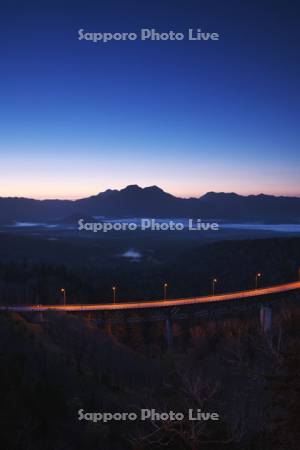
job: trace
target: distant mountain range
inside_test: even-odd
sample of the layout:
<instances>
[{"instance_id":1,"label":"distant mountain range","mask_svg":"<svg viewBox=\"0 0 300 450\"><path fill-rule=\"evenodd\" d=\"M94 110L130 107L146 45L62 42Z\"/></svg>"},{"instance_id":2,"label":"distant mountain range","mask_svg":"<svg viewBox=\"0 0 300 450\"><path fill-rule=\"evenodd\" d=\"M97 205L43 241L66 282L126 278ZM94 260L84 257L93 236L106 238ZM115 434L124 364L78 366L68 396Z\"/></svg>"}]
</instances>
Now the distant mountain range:
<instances>
[{"instance_id":1,"label":"distant mountain range","mask_svg":"<svg viewBox=\"0 0 300 450\"><path fill-rule=\"evenodd\" d=\"M24 198L6 198L0 197L0 223L7 224L14 222L29 222L68 221L69 216L73 221L77 218L82 217L102 216L115 217L192 218L211 219L222 221L241 222L286 223L300 223L300 197L279 197L262 194L258 195L242 196L235 193L220 193L210 192L199 198L179 198L165 192L157 186L142 188L137 185L131 185L121 190L107 190L94 196L73 201L69 200L39 200Z\"/></svg>"}]
</instances>

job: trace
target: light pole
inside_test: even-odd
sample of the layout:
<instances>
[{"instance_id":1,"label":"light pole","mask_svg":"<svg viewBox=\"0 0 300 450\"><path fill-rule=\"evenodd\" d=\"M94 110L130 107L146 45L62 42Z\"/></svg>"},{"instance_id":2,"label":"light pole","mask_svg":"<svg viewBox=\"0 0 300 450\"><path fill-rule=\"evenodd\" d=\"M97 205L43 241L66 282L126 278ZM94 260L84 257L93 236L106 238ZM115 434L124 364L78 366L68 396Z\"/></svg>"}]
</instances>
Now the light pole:
<instances>
[{"instance_id":1,"label":"light pole","mask_svg":"<svg viewBox=\"0 0 300 450\"><path fill-rule=\"evenodd\" d=\"M212 281L212 294L214 297L215 293L215 284L218 282L217 278L214 278Z\"/></svg>"},{"instance_id":2,"label":"light pole","mask_svg":"<svg viewBox=\"0 0 300 450\"><path fill-rule=\"evenodd\" d=\"M258 287L258 284L259 280L262 276L262 273L258 272L256 275L255 280L255 288L257 291Z\"/></svg>"},{"instance_id":3,"label":"light pole","mask_svg":"<svg viewBox=\"0 0 300 450\"><path fill-rule=\"evenodd\" d=\"M66 306L66 292L65 288L61 288L60 291L63 295L63 298L64 306Z\"/></svg>"},{"instance_id":4,"label":"light pole","mask_svg":"<svg viewBox=\"0 0 300 450\"><path fill-rule=\"evenodd\" d=\"M113 297L113 302L115 305L116 301L116 286L114 286L112 287Z\"/></svg>"},{"instance_id":5,"label":"light pole","mask_svg":"<svg viewBox=\"0 0 300 450\"><path fill-rule=\"evenodd\" d=\"M167 296L167 292L168 284L166 283L165 282L163 286L164 288L164 300L166 300Z\"/></svg>"}]
</instances>

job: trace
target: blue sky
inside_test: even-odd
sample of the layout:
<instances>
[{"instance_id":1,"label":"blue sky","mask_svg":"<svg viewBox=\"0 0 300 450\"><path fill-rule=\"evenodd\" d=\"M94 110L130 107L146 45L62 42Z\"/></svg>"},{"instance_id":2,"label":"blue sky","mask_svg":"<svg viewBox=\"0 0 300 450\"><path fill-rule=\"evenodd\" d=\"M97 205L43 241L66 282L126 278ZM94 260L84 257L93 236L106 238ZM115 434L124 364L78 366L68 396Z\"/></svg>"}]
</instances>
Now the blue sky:
<instances>
[{"instance_id":1,"label":"blue sky","mask_svg":"<svg viewBox=\"0 0 300 450\"><path fill-rule=\"evenodd\" d=\"M25 2L3 1L0 50L1 64L0 146L1 150L0 181L0 195L29 196L39 198L76 198L96 193L107 188L121 188L128 184L157 185L174 194L183 196L200 195L208 191L234 191L244 194L265 192L280 195L300 195L299 170L300 117L299 8L294 1L190 1L148 1L88 2L66 1ZM79 28L94 32L138 32L142 28L154 28L158 31L175 31L187 33L187 29L200 27L204 31L220 33L220 42L191 42L186 39L180 42L129 42L91 43L77 40Z\"/></svg>"}]
</instances>

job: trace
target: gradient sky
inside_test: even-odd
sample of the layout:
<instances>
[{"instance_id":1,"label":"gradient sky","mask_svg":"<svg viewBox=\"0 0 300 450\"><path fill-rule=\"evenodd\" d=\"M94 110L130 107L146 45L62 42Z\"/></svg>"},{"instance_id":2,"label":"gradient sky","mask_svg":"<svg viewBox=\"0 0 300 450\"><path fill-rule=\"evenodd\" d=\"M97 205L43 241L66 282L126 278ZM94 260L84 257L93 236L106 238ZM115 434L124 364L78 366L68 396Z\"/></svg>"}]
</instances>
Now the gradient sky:
<instances>
[{"instance_id":1,"label":"gradient sky","mask_svg":"<svg viewBox=\"0 0 300 450\"><path fill-rule=\"evenodd\" d=\"M259 0L198 0L106 1L35 1L1 1L0 83L0 196L28 196L38 198L76 198L91 195L109 188L121 188L129 184L157 185L174 194L182 196L198 196L208 191L234 191L242 194L265 193L300 196L300 125L300 65L299 60L300 38L300 11L296 1ZM159 31L187 32L188 28L198 28L210 32L217 32L222 36L220 42L116 42L96 44L77 40L79 28L94 32L138 32L142 28L155 28Z\"/></svg>"}]
</instances>

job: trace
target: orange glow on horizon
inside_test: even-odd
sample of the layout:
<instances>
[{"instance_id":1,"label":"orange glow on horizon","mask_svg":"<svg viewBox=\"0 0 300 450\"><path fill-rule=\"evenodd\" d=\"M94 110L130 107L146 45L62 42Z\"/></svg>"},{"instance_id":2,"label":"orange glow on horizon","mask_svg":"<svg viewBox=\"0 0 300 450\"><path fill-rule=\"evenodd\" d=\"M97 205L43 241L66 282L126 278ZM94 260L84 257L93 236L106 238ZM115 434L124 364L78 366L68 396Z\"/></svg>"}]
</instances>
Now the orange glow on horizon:
<instances>
[{"instance_id":1,"label":"orange glow on horizon","mask_svg":"<svg viewBox=\"0 0 300 450\"><path fill-rule=\"evenodd\" d=\"M80 199L96 195L105 191L108 189L113 189L120 190L126 188L125 184L123 187L106 187L95 191L77 192L70 193L68 189L65 193L61 192L60 193L46 192L37 194L37 191L28 190L30 191L23 190L22 192L16 190L0 190L0 197L8 197L27 198L39 200L70 200L74 201ZM209 188L205 190L201 189L198 191L193 190L189 192L180 191L177 189L167 189L160 185L158 185L161 189L170 194L180 198L198 198L209 192L214 192L218 193L222 192L227 193L235 193L242 196L257 195L263 194L267 195L291 197L300 197L300 192L296 191L276 191L276 192L262 189L245 191L241 189L213 189ZM147 187L146 185L140 187Z\"/></svg>"},{"instance_id":2,"label":"orange glow on horizon","mask_svg":"<svg viewBox=\"0 0 300 450\"><path fill-rule=\"evenodd\" d=\"M22 197L40 200L51 200L55 199L64 200L75 200L96 195L109 189L113 189L120 190L131 184L137 184L143 188L155 185L159 187L168 193L180 198L189 198L193 197L198 198L204 195L208 192L216 192L235 193L243 196L264 194L269 195L295 197L300 197L299 187L295 184L289 189L284 188L281 191L277 185L262 183L256 183L254 189L250 188L253 184L251 180L247 180L243 183L238 179L235 185L228 181L224 181L217 177L212 181L203 180L196 183L194 179L189 182L182 180L178 182L165 181L160 179L143 182L129 178L119 183L112 182L104 180L100 184L98 180L89 180L89 183L80 182L73 180L67 180L62 183L61 180L50 179L42 180L40 178L29 183L27 179L19 180L18 183L0 181L0 197Z\"/></svg>"}]
</instances>

